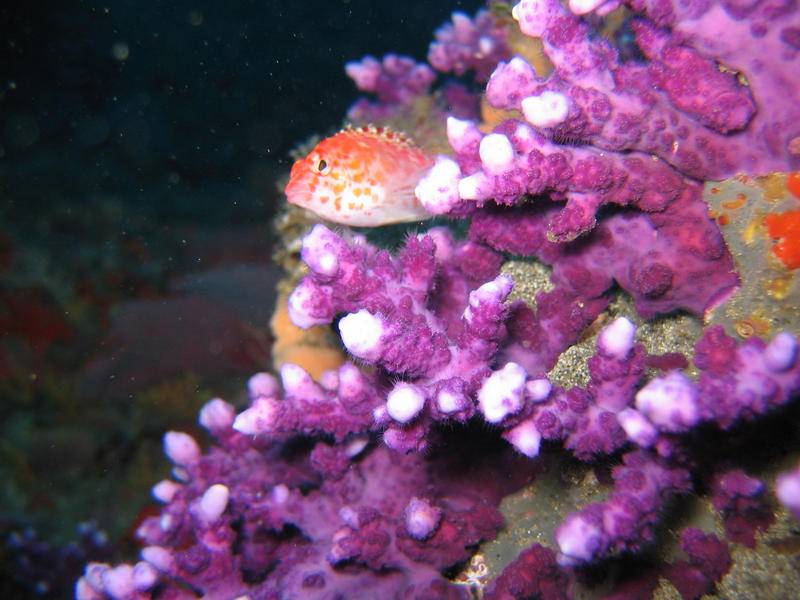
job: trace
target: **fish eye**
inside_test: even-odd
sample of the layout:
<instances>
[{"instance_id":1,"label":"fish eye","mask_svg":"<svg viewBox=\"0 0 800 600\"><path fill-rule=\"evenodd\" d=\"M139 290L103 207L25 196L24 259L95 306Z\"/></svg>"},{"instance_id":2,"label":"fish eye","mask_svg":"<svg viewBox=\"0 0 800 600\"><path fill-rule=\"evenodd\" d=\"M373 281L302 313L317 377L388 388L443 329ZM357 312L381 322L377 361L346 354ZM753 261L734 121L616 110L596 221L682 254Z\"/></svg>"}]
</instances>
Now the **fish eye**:
<instances>
[{"instance_id":1,"label":"fish eye","mask_svg":"<svg viewBox=\"0 0 800 600\"><path fill-rule=\"evenodd\" d=\"M317 169L320 174L325 175L330 171L330 166L325 159L320 159L317 165Z\"/></svg>"}]
</instances>

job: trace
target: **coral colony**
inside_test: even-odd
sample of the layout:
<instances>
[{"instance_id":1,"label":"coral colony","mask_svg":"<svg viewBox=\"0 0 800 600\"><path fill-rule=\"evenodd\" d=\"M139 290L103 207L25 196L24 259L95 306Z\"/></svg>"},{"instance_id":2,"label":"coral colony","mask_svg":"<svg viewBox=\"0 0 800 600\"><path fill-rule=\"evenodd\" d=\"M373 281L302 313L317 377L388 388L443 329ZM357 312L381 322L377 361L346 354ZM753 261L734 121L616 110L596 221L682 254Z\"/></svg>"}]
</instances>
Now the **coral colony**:
<instances>
[{"instance_id":1,"label":"coral colony","mask_svg":"<svg viewBox=\"0 0 800 600\"><path fill-rule=\"evenodd\" d=\"M512 20L484 10L473 19L458 13L436 33L427 66L396 56L351 63L346 70L361 90L375 96L352 107L351 120L387 120L430 92L435 73L475 76L471 87L445 82L435 94L453 108L445 126L451 152L433 157L414 194L427 213L467 221L469 234L462 240L442 226L409 238L395 254L377 247L360 235L315 224L301 241L307 273L289 298L289 314L297 327L334 326L352 360L314 380L299 365L283 365L278 377L257 373L248 383L250 406L241 412L220 398L208 402L198 419L217 441L205 451L187 433L167 432L163 448L174 465L173 476L152 489L163 510L140 526L141 560L134 564L89 564L75 588L78 600L199 597L212 599L467 598L472 591L452 578L481 544L505 528L499 500L530 483L544 454L563 452L588 463L611 458L610 494L566 516L547 546L531 545L481 590L484 598L567 598L576 579L598 562L637 554L655 540L669 500L696 490L701 462L714 508L724 518L727 540L689 526L678 533L683 555L660 572L687 599L710 593L732 565L728 541L753 546L755 528L773 518L765 503L771 494L800 518L800 470L781 474L773 487L739 469L709 467L695 452L698 431L720 433L783 409L800 389L798 342L788 331L738 341L718 325L705 328L690 354L650 355L636 337L637 326L625 316L607 320L599 333L586 384L562 387L546 375L607 308L614 283L631 297L639 317L646 320L680 310L701 317L735 294L740 282L732 257L703 199L702 182L743 173L752 176L800 169L800 9L791 0L572 0L524 0L512 8ZM509 298L516 282L500 270L508 254L550 265L552 288L538 293L534 305ZM520 35L538 39L553 69L545 75L511 48ZM613 42L598 33L603 15L624 14L623 34ZM501 118L481 125L475 108L481 98ZM628 585L615 598L644 597Z\"/></svg>"}]
</instances>

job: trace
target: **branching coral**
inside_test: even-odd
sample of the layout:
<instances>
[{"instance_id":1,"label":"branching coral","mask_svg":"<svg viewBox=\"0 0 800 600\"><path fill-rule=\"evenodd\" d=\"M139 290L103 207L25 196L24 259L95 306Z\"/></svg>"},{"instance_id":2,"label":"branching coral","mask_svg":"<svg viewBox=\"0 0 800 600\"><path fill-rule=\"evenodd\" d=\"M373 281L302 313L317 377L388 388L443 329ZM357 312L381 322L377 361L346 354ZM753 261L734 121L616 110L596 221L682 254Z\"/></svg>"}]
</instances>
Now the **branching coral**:
<instances>
[{"instance_id":1,"label":"branching coral","mask_svg":"<svg viewBox=\"0 0 800 600\"><path fill-rule=\"evenodd\" d=\"M475 120L447 119L448 156L441 155L416 188L417 197L432 214L470 220L468 238L459 240L443 226L409 237L395 255L368 242L364 236L316 225L302 240L302 257L309 271L288 299L289 317L300 327L334 325L353 360L315 380L295 364L281 366L281 383L264 373L249 380L250 406L240 414L219 399L206 406L200 421L218 440L205 454L186 434L168 433L164 448L176 466L174 476L153 490L166 507L137 532L146 545L138 566L90 565L77 587L79 599L167 597L335 598L370 597L459 598L468 594L441 575L471 557L475 545L494 536L504 524L497 508L501 498L534 477L538 462L562 446L582 461L612 460L610 495L569 514L555 531L553 549L531 546L486 588L487 598L568 597L583 566L649 545L669 501L710 479L714 506L722 513L730 541L753 545L756 530L767 526L763 482L735 469L706 468L696 450L701 431L728 431L785 408L800 389L798 341L790 332L738 342L718 326L706 328L690 356L652 357L636 339L636 327L625 317L609 320L598 335L586 385L556 386L546 376L560 355L579 341L609 304L615 284L631 295L640 317L648 319L682 310L701 318L732 296L741 283L719 229L707 212L699 181L746 171L751 175L800 165L796 68L800 59L798 12L793 3L628 1L635 44L623 55L613 43L596 35L584 13L607 14L622 2L571 2L569 11L557 0L524 0L513 8L514 26L482 11L474 21L460 14L438 32L428 58L435 69L460 75L472 70L490 104L510 116L486 134ZM350 115L388 120L428 93L435 72L411 59L392 56L348 64L348 74L377 100L358 102ZM732 564L728 544L715 536L689 527L679 535L685 558L655 569L687 599L710 592ZM505 252L552 265L552 288L525 302L508 300L515 281L500 272ZM509 57L508 26L540 39L554 72L542 78L522 57ZM778 499L797 512L799 480L795 472L780 477ZM510 443L477 455L466 451L475 437ZM449 463L462 451L470 456L467 468Z\"/></svg>"}]
</instances>

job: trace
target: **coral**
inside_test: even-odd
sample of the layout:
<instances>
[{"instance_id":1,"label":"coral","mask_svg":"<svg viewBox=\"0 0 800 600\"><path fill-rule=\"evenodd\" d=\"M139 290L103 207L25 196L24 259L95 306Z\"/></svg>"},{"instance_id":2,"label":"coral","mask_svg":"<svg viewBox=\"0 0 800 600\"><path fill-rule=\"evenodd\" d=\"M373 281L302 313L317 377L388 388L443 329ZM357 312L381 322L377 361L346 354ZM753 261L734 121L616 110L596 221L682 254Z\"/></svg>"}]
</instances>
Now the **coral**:
<instances>
[{"instance_id":1,"label":"coral","mask_svg":"<svg viewBox=\"0 0 800 600\"><path fill-rule=\"evenodd\" d=\"M488 600L511 600L519 598L539 598L543 600L561 600L567 598L567 589L568 579L566 575L557 565L554 554L551 550L538 545L534 545L521 553L517 559L489 586L484 597Z\"/></svg>"},{"instance_id":2,"label":"coral","mask_svg":"<svg viewBox=\"0 0 800 600\"><path fill-rule=\"evenodd\" d=\"M797 12L788 5L774 10L760 4L743 11L718 2L698 4L632 2L634 10L645 12L651 18L631 21L637 45L647 62L623 61L610 42L593 37L588 24L568 11L558 0L526 0L514 6L513 14L524 34L541 39L555 71L544 78L520 55L498 65L489 80L485 96L494 108L523 114L526 122L509 119L484 135L473 122L450 119L447 135L456 157L440 160L417 191L422 204L434 214L463 214L490 200L503 204L517 204L525 196L548 195L568 203L550 227L551 238L568 240L594 227L598 207L607 204L636 206L646 211L660 211L681 194L684 176L699 180L724 178L743 170L756 174L793 168L800 164L797 102L789 100L799 94L797 79L790 75L797 67L800 50L796 46ZM580 6L582 10L605 12L618 2L599 7L595 2ZM774 61L760 60L750 49L773 51ZM755 98L769 105L769 110L757 110ZM746 73L747 85L736 78L735 71Z\"/></svg>"},{"instance_id":3,"label":"coral","mask_svg":"<svg viewBox=\"0 0 800 600\"><path fill-rule=\"evenodd\" d=\"M455 243L441 228L422 238L411 237L396 258L357 239L350 244L323 226L316 226L304 240L303 255L311 270L289 299L290 313L297 324L309 326L332 321L335 315L345 313L338 324L344 345L353 355L400 379L385 395L385 406L380 406L380 392L374 401L376 426L384 428L384 441L394 449L405 451L425 448L431 421L466 420L477 413L503 430L503 436L525 456L538 456L542 440L560 440L581 459L611 454L630 441L643 448L653 448L668 460L676 451L673 438L711 421L723 429L783 406L800 386L800 363L796 338L779 333L768 345L754 337L739 345L719 327L708 328L695 347L694 362L702 374L696 384L679 371L670 371L643 386L646 357L642 347L634 343L635 326L625 318L616 319L600 333L596 354L588 361L591 380L587 386L563 389L530 375L522 365L533 362L519 343L508 346L504 325L509 316L501 303L510 293L510 281L502 276L471 291L457 256L476 249L472 242ZM636 475L620 475L620 498L569 518L556 537L567 562L587 561L622 548L635 549L647 538L666 497L689 488L688 471L636 453ZM651 481L652 490L633 504L640 512L626 520L649 528L588 536L586 528L610 521L604 515L630 503L624 484L631 478ZM472 256L471 265L493 264L491 253ZM502 363L503 350L511 351L519 361ZM443 306L431 290L448 290ZM586 545L577 550L572 548L577 537ZM297 431L308 431L303 424L295 425ZM539 348L530 351L537 359Z\"/></svg>"},{"instance_id":4,"label":"coral","mask_svg":"<svg viewBox=\"0 0 800 600\"><path fill-rule=\"evenodd\" d=\"M512 288L509 278L498 276L500 257L490 249L467 242L456 243L447 229L437 228L419 239L411 236L397 259L357 238L351 244L319 224L304 238L302 255L310 270L289 298L289 314L295 324L305 327L331 322L336 314L347 313L337 324L346 349L359 359L380 366L390 375L413 379L413 384L401 381L387 394L386 406L375 419L388 427L383 438L395 449L408 450L424 448L426 422L444 419L466 421L476 410L470 399L482 385L508 385L500 370L490 383L488 367L505 332L506 307L502 304ZM508 402L495 406L480 406L489 421L498 422L523 401L519 389ZM495 277L477 289L476 283ZM506 366L508 377L513 367Z\"/></svg>"},{"instance_id":5,"label":"coral","mask_svg":"<svg viewBox=\"0 0 800 600\"><path fill-rule=\"evenodd\" d=\"M361 100L352 107L347 115L353 121L366 123L379 121L388 118L400 108L410 105L413 100L425 94L435 79L435 73L429 66L415 62L412 58L390 54L380 61L371 56L364 57L360 62L348 62L345 68L347 74L354 82L359 90L375 95L378 101Z\"/></svg>"},{"instance_id":6,"label":"coral","mask_svg":"<svg viewBox=\"0 0 800 600\"><path fill-rule=\"evenodd\" d=\"M614 468L614 491L606 501L589 505L578 512L570 515L556 531L555 538L560 550L559 562L564 565L572 565L593 560L597 557L621 550L635 550L653 539L653 527L657 523L662 506L670 496L687 491L690 486L689 474L685 469L668 467L663 461L647 453L639 451L625 454L623 465Z\"/></svg>"},{"instance_id":7,"label":"coral","mask_svg":"<svg viewBox=\"0 0 800 600\"><path fill-rule=\"evenodd\" d=\"M534 126L549 129L553 137L566 136L586 141L598 148L614 151L625 149L653 153L696 179L722 179L740 170L760 174L798 164L793 140L799 135L796 103L789 99L798 96L797 82L788 74L797 66L798 50L794 32L798 31L798 14L790 4L775 7L763 2L745 8L721 2L695 3L632 1L629 5L649 18L632 21L636 42L647 62L621 62L613 46L590 37L589 27L555 0L524 0L513 9L523 33L543 39L546 53L555 66L555 74L545 81L533 80L526 73L513 80L510 89L498 84L497 103L530 104ZM539 106L549 98L559 106L559 112L542 112ZM770 102L769 111L756 110L755 98ZM585 9L604 9L601 2L584 4ZM760 56L770 56L770 61L757 58L750 50L758 46ZM747 85L736 79L736 71L745 74ZM541 123L544 114L554 123Z\"/></svg>"},{"instance_id":8,"label":"coral","mask_svg":"<svg viewBox=\"0 0 800 600\"><path fill-rule=\"evenodd\" d=\"M429 213L455 219L452 229L435 224L390 252L360 233L314 225L303 237L299 255L308 270L285 301L289 319L303 330L336 331L352 360L314 373L288 361L279 366L280 380L261 372L248 381L249 406L240 412L218 398L204 407L199 421L217 440L205 453L189 435L170 431L164 449L176 468L152 493L166 506L137 530L145 548L137 565L91 564L77 586L79 600L195 594L207 597L300 598L373 597L462 598L469 592L442 575L475 560L474 546L495 538L503 527L499 501L537 479L565 482L549 472L556 456L585 463L581 490L545 519L550 531L507 560L486 589L486 598L569 598L595 564L637 554L661 536L658 527L675 497L706 489L724 522L727 541L693 527L680 526L680 556L664 557L626 580L609 597L643 597L663 585L689 599L712 593L732 567L730 544L754 547L771 522L765 483L738 468L703 456L702 439L732 437L751 422L785 410L800 389L798 338L780 330L788 304L773 305L774 327L734 339L719 323L702 328L701 319L720 319L728 303L754 298L752 273L740 269L756 249L726 244L724 215L744 214L747 198L709 209L701 182L745 171L754 175L797 168L800 115L797 108L797 11L787 5L630 0L606 30L617 42L598 36L591 25L623 2L522 0L512 10L515 23L487 11L471 19L458 13L437 32L427 59L435 69L486 84L483 102L495 110L491 130L475 121L479 98L466 86L449 83L431 93L436 73L430 67L396 55L347 64L347 73L372 100L361 99L349 110L351 120L389 122L424 113L419 130L436 135L446 112L447 155L442 155L416 184L415 194ZM649 331L676 331L681 317L691 320L695 344L642 344L635 323L651 320ZM532 51L512 28L540 42L553 71L540 73L511 48ZM545 280L527 296L517 291L507 253ZM580 344L581 379L558 380L548 375L560 359ZM787 257L789 230L775 211L760 226L779 241L770 260ZM798 474L781 475L775 491L785 506L798 513ZM606 312L620 296L615 286L630 297L632 319ZM794 190L795 174L782 178L781 195ZM752 52L757 43L773 58L768 63ZM292 281L303 270L292 263Z\"/></svg>"},{"instance_id":9,"label":"coral","mask_svg":"<svg viewBox=\"0 0 800 600\"><path fill-rule=\"evenodd\" d=\"M348 62L345 68L347 74L356 84L360 90L375 94L379 103L406 103L412 98L426 92L435 79L435 74L427 65L417 63L411 58L389 54L381 62L370 56L365 57L359 62Z\"/></svg>"},{"instance_id":10,"label":"coral","mask_svg":"<svg viewBox=\"0 0 800 600\"><path fill-rule=\"evenodd\" d=\"M683 598L698 598L713 591L715 586L730 569L732 561L727 545L712 534L706 534L699 529L689 528L682 532L680 541L681 547L688 559L670 566L665 575L678 590Z\"/></svg>"},{"instance_id":11,"label":"coral","mask_svg":"<svg viewBox=\"0 0 800 600\"><path fill-rule=\"evenodd\" d=\"M453 13L452 22L444 25L435 32L436 41L431 44L428 55L428 61L437 70L444 73L452 72L459 77L471 70L478 81L485 82L499 61L509 59L510 51L506 41L508 31L499 20L489 11L483 10L477 13L474 19L460 12Z\"/></svg>"},{"instance_id":12,"label":"coral","mask_svg":"<svg viewBox=\"0 0 800 600\"><path fill-rule=\"evenodd\" d=\"M278 383L272 376L265 373L250 378L249 391L251 406L236 417L233 427L244 434L304 433L308 435L321 433L329 435L340 441L351 435L369 431L373 421L373 412L382 400L376 393L374 382L350 363L346 363L336 371L328 371L321 380L323 385L318 384L299 365L287 364L280 369L285 398L278 400Z\"/></svg>"},{"instance_id":13,"label":"coral","mask_svg":"<svg viewBox=\"0 0 800 600\"><path fill-rule=\"evenodd\" d=\"M713 507L722 514L724 522L726 535L729 539L752 548L755 547L755 537L758 532L766 530L775 519L771 509L765 501L766 487L762 481L749 476L739 468L716 475L712 484L713 495L712 500Z\"/></svg>"},{"instance_id":14,"label":"coral","mask_svg":"<svg viewBox=\"0 0 800 600\"><path fill-rule=\"evenodd\" d=\"M650 540L667 500L692 488L679 437L710 421L723 429L782 406L800 386L800 363L796 338L781 333L768 344L754 337L739 345L718 327L709 328L695 347L694 361L702 374L696 384L675 370L644 384L645 352L634 340L635 326L625 318L615 320L600 332L587 386L561 389L512 362L492 368L508 340L505 326L511 281L502 275L480 286L477 281L496 274L500 263L494 252L469 241L456 242L441 228L419 237L410 237L396 258L356 237L350 243L319 224L304 239L302 255L311 270L288 301L293 320L311 327L345 312L338 325L345 346L355 356L378 367L370 374L349 363L323 374L318 384L296 364L281 368L282 389L270 374L255 375L249 382L250 407L239 414L221 399L210 402L201 413L200 422L218 438L218 446L204 455L191 436L172 432L165 437L165 452L175 465L177 482L161 482L153 494L168 505L159 518L147 520L138 533L148 546L138 566L91 565L79 585L80 598L116 597L116 589L145 593L158 579L182 583L207 594L246 592L254 581L272 592L292 590L308 595L317 587L345 592L356 584L334 566L356 563L390 591L402 589L412 597L435 581L443 594L451 592L437 573L469 557L468 546L493 537L502 523L492 503L480 503L471 495L454 499L455 487L432 494L431 489L444 484L440 476L425 478L418 453L391 455L436 445L436 422L464 423L476 414L497 427L521 456L537 457L543 439L559 439L581 459L610 454L630 442L643 449L628 451L613 472L614 490L607 499L570 514L555 532L561 566L574 566L623 551L637 551ZM727 482L728 497L753 495L740 477ZM510 579L506 586L551 585L556 572L544 582ZM370 446L370 433L381 430L385 445ZM405 575L389 581L380 575L387 567ZM293 450L291 439L297 435L309 441ZM254 544L242 557L231 548ZM715 577L696 575L706 588ZM288 548L279 542L286 536L293 541ZM699 574L710 567L700 559ZM320 493L299 493L310 487Z\"/></svg>"},{"instance_id":15,"label":"coral","mask_svg":"<svg viewBox=\"0 0 800 600\"><path fill-rule=\"evenodd\" d=\"M553 267L552 282L556 287L582 299L598 298L615 282L634 298L637 312L647 318L681 309L700 315L720 302L737 287L738 281L731 258L717 229L709 218L696 188L662 212L650 214L628 213L615 214L603 220L594 232L571 244L554 244L547 239L547 223L555 217L556 210L518 209L487 212L472 218L470 234L473 239L486 243L498 250L509 251L522 256L534 256ZM515 235L522 227L525 235Z\"/></svg>"},{"instance_id":16,"label":"coral","mask_svg":"<svg viewBox=\"0 0 800 600\"><path fill-rule=\"evenodd\" d=\"M791 471L781 474L776 481L776 495L781 503L787 508L800 520L800 467Z\"/></svg>"},{"instance_id":17,"label":"coral","mask_svg":"<svg viewBox=\"0 0 800 600\"><path fill-rule=\"evenodd\" d=\"M366 585L376 597L465 598L465 590L447 582L439 572L468 558L471 546L494 535L503 522L496 507L501 497L529 479L531 469L517 463L516 476L486 485L496 460L515 462L504 449L471 448L450 435L450 443L463 446L465 460L460 467L443 457L426 459L417 454L400 455L357 434L339 442L289 443L277 431L262 437L240 433L246 412L236 417L232 406L217 398L202 409L199 422L213 434L218 444L204 454L190 435L172 431L164 437L164 450L174 465L175 480L165 480L153 487L153 495L165 505L160 516L147 519L136 533L146 546L137 565L90 564L75 589L80 600L103 598L140 598L157 589L160 597L182 597L191 590L206 597L309 598L356 597ZM277 382L260 374L251 379L249 386L254 405L268 393L279 394Z\"/></svg>"},{"instance_id":18,"label":"coral","mask_svg":"<svg viewBox=\"0 0 800 600\"><path fill-rule=\"evenodd\" d=\"M641 348L633 347L634 326L624 318L611 324L598 339L598 353L589 364L593 382L587 389L551 390L546 380L528 380L527 364L537 365L541 344L509 344L505 326L511 312L502 304L511 291L511 281L503 275L475 288L475 281L494 276L499 266L495 253L470 242L454 242L445 229L435 229L420 238L410 237L396 259L359 239L350 243L319 224L303 240L303 256L311 271L288 299L291 319L304 328L329 322L344 313L338 325L346 349L357 358L380 367L388 374L402 378L387 395L385 412L375 417L380 424L391 424L387 437L391 445L399 430L418 438L424 436L419 417L424 413L435 419L467 419L475 413L475 405L489 423L518 423L505 418L521 412L526 399L536 404L526 412L541 422L536 429L547 438L571 436L578 416L601 395L604 410L587 420L592 422L611 411L616 413L628 407L644 370L645 358ZM647 423L667 433L681 432L710 419L727 428L739 417L756 415L786 402L800 383L796 340L788 334L779 334L769 346L753 338L740 347L719 328L708 329L696 348L695 363L703 373L698 387L676 372L649 384L637 394L637 409L626 412L628 422ZM582 456L600 452L609 453L622 444L621 432L599 423L606 433L585 434L586 441L570 440L567 445ZM488 367L504 355L504 351L517 359L493 370ZM572 272L582 268L588 279L591 269L577 261ZM404 434L394 448L413 449L402 445L409 440ZM463 270L468 256L472 281ZM680 407L680 420L674 421L673 407ZM695 284L684 295L696 293L702 286ZM635 440L642 446L652 446L643 439ZM548 322L550 332L561 328Z\"/></svg>"},{"instance_id":19,"label":"coral","mask_svg":"<svg viewBox=\"0 0 800 600\"><path fill-rule=\"evenodd\" d=\"M666 163L638 153L619 154L599 152L582 146L565 148L546 138L529 124L515 120L505 121L489 134L483 134L474 123L450 117L448 121L447 134L456 158L440 158L417 187L417 195L424 207L433 214L468 215L490 201L502 205L517 205L527 196L549 195L554 200L566 200L566 206L550 221L548 235L553 241L569 241L595 227L598 208L607 204L636 207L649 212L660 211L683 195L691 193L691 185Z\"/></svg>"}]
</instances>

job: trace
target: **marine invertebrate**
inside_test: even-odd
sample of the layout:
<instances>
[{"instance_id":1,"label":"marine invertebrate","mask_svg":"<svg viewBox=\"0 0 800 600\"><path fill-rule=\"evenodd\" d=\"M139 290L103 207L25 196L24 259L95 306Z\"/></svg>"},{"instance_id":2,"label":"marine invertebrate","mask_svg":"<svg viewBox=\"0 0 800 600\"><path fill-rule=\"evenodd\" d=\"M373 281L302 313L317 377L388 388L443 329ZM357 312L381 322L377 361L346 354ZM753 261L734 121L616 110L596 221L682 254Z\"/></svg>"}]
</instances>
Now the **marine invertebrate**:
<instances>
[{"instance_id":1,"label":"marine invertebrate","mask_svg":"<svg viewBox=\"0 0 800 600\"><path fill-rule=\"evenodd\" d=\"M475 79L485 83L499 61L507 59L511 53L507 41L508 31L490 11L481 10L472 18L462 12L454 12L450 23L446 23L435 32L435 41L429 46L428 61L437 70L444 73L451 72L458 76L462 76L468 71L473 71Z\"/></svg>"},{"instance_id":2,"label":"marine invertebrate","mask_svg":"<svg viewBox=\"0 0 800 600\"><path fill-rule=\"evenodd\" d=\"M622 465L614 469L615 491L605 502L589 505L577 513L569 515L555 535L560 550L559 559L561 563L567 565L585 562L621 549L634 549L653 539L653 528L657 521L660 509L669 496L689 490L689 474L685 469L671 468L657 458L642 452L625 454Z\"/></svg>"},{"instance_id":3,"label":"marine invertebrate","mask_svg":"<svg viewBox=\"0 0 800 600\"><path fill-rule=\"evenodd\" d=\"M358 596L365 585L378 596L457 598L467 594L441 576L503 527L496 507L503 495L520 488L561 445L582 462L611 462L608 497L559 513L566 516L543 544L525 549L487 589L488 597L567 597L584 565L640 550L652 541L669 501L710 480L715 507L724 516L729 540L753 544L755 534L741 520L761 518L765 483L733 468L705 465L697 454L697 431L721 433L786 408L800 389L800 360L796 336L788 332L736 340L719 325L705 328L691 353L649 357L632 321L622 318L599 320L618 286L631 295L638 315L647 320L681 309L699 318L710 316L743 285L715 217L708 214L699 181L744 169L756 173L796 166L796 106L775 96L778 84L799 58L793 35L796 12L719 4L630 3L644 17L631 23L641 61L625 60L609 41L598 38L578 12L606 13L619 3L574 2L570 12L556 0L522 0L512 11L522 33L539 38L554 70L544 78L519 56L506 61L506 29L485 15L472 22L459 15L439 32L429 58L439 70L489 76L485 98L506 117L488 134L472 119L452 117L446 123L451 156L413 157L403 166L382 145L412 153L406 142L376 129L345 130L295 165L287 194L294 203L304 192L322 216L353 225L377 225L438 215L470 220L466 240L440 226L410 236L395 254L368 242L365 236L316 225L303 237L301 256L309 271L288 298L288 315L300 328L334 325L353 360L315 380L297 365L282 365L281 382L263 373L249 381L250 406L240 413L220 400L206 406L200 420L218 440L205 454L191 438L172 434L164 440L177 477L153 490L166 508L140 529L145 573L155 569L159 578L136 587L133 566L117 572L132 593L189 588L203 594L302 597ZM358 102L353 111L389 118L429 93L431 69L394 55L350 64L347 72L378 100ZM686 557L653 568L641 588L651 592L662 574L685 598L709 593L731 565L728 544L713 535L688 527L679 536ZM523 300L508 300L515 282L500 272L504 252L550 265L553 288ZM545 376L561 354L589 332L599 332L585 384L557 386ZM372 211L350 185L367 161L376 159L392 183L369 198L384 205ZM113 596L108 566L89 568L78 588L87 600ZM781 52L762 73L740 47L756 39ZM509 444L471 457L467 471L457 458L466 446L488 439ZM307 191L336 168L344 169L324 202ZM779 498L796 509L796 476L780 478ZM716 43L698 24L730 27L735 35ZM509 474L476 491L484 467ZM370 154L338 163L338 146ZM394 199L409 199L413 187L419 204L397 206ZM775 111L759 110L770 97Z\"/></svg>"},{"instance_id":4,"label":"marine invertebrate","mask_svg":"<svg viewBox=\"0 0 800 600\"><path fill-rule=\"evenodd\" d=\"M412 379L413 384L400 382L388 393L385 413L377 420L392 424L383 436L396 449L420 449L424 443L427 418L418 420L421 413L436 419L466 420L474 414L475 406L467 399L476 393L490 372L489 365L505 333L506 310L503 303L511 289L511 280L497 275L501 258L490 249L467 242L456 243L447 229L435 229L420 238L409 238L401 254L395 258L357 238L351 244L323 226L317 224L304 239L302 255L311 271L289 297L289 313L294 323L302 327L331 322L338 313L347 313L338 324L344 346L359 359L379 365L391 374ZM490 420L499 421L503 417L493 414Z\"/></svg>"},{"instance_id":5,"label":"marine invertebrate","mask_svg":"<svg viewBox=\"0 0 800 600\"><path fill-rule=\"evenodd\" d=\"M375 57L367 56L360 61L349 61L344 68L359 90L376 95L377 102L371 102L364 99L357 102L348 112L352 120L375 121L389 116L399 107L407 106L415 99L426 93L435 79L435 73L428 65L416 62L412 58L390 54L379 61Z\"/></svg>"},{"instance_id":6,"label":"marine invertebrate","mask_svg":"<svg viewBox=\"0 0 800 600\"><path fill-rule=\"evenodd\" d=\"M778 478L776 484L776 494L780 502L790 510L796 517L800 518L800 467L782 474Z\"/></svg>"},{"instance_id":7,"label":"marine invertebrate","mask_svg":"<svg viewBox=\"0 0 800 600\"><path fill-rule=\"evenodd\" d=\"M723 178L743 169L754 174L795 168L800 160L797 150L797 104L788 99L800 94L789 73L798 66L800 52L793 44L792 32L797 28L797 12L789 6L772 11L762 3L743 11L714 2L690 7L673 3L634 3L632 8L652 18L632 21L637 45L649 62L622 61L614 45L592 36L588 24L554 0L528 0L515 5L513 14L523 32L542 40L545 53L556 68L548 77L540 77L529 63L519 56L498 65L488 82L485 96L493 107L523 114L526 122L507 120L485 136L474 123L451 120L447 132L456 160L440 159L417 193L430 212L460 215L490 200L504 204L517 204L526 196L545 194L568 203L556 222L551 223L550 235L557 240L569 240L595 226L597 208L608 203L637 206L646 211L660 211L681 193L681 175L698 180ZM774 51L774 61L754 60L749 49L756 44ZM579 12L606 11L619 3L583 4ZM771 109L757 112L753 90ZM735 78L734 71L747 73L747 87ZM722 27L729 33L719 38L708 34ZM710 56L727 66L721 70Z\"/></svg>"},{"instance_id":8,"label":"marine invertebrate","mask_svg":"<svg viewBox=\"0 0 800 600\"><path fill-rule=\"evenodd\" d=\"M217 445L205 454L188 434L173 432L165 435L164 450L175 465L176 480L166 480L154 486L153 495L165 505L161 515L144 521L137 534L145 542L141 561L135 565L90 564L76 589L79 600L106 598L145 598L156 593L176 597L195 592L208 597L286 597L325 598L333 596L358 597L365 586L378 597L465 598L467 592L442 578L440 571L467 558L471 546L495 533L503 522L496 507L501 497L531 477L531 468L502 449L490 446L473 447L451 436L450 443L463 445L466 459L460 467L445 456L425 458L418 454L399 455L359 434L288 449L285 435L295 430L271 428L269 435L253 436L243 424L256 422L245 412L236 417L232 406L218 398L204 406L199 422L215 436ZM276 381L260 374L249 382L253 411L266 396L279 403L282 393ZM328 387L354 391L355 367L340 368L336 387L332 372L324 380ZM513 477L484 484L498 458L516 466ZM297 382L284 371L285 401L292 404ZM328 400L317 398L316 409L320 415L328 413Z\"/></svg>"},{"instance_id":9,"label":"marine invertebrate","mask_svg":"<svg viewBox=\"0 0 800 600\"><path fill-rule=\"evenodd\" d=\"M796 106L789 98L797 96L797 82L788 82L786 75L798 62L798 50L791 32L797 27L798 12L788 4L778 9L761 2L744 10L724 3L630 2L631 8L649 18L632 21L636 42L647 63L621 62L615 49L601 40L590 40L588 26L555 0L522 0L513 10L523 32L543 39L546 53L555 66L555 74L546 81L529 80L527 73L505 94L499 80L497 92L489 91L498 103L520 103L529 97L534 126L550 130L553 136L568 134L590 142L594 146L612 151L635 150L654 153L687 175L700 179L722 178L742 169L755 174L790 168L798 160L793 141L798 136ZM605 11L616 3L591 3L575 12ZM753 94L773 102L769 111L756 111ZM756 45L771 57L769 61L755 59L749 49ZM549 97L556 112L536 110ZM735 71L746 74L747 87L735 78ZM714 35L715 31L727 31L725 36ZM727 67L718 70L714 61ZM714 104L703 101L714 97Z\"/></svg>"},{"instance_id":10,"label":"marine invertebrate","mask_svg":"<svg viewBox=\"0 0 800 600\"><path fill-rule=\"evenodd\" d=\"M735 469L717 475L714 479L712 485L713 494L712 501L714 508L722 514L725 526L726 536L730 539L752 548L755 544L755 534L766 529L775 520L771 509L765 501L767 488L764 482L749 476L743 470Z\"/></svg>"},{"instance_id":11,"label":"marine invertebrate","mask_svg":"<svg viewBox=\"0 0 800 600\"><path fill-rule=\"evenodd\" d=\"M764 220L770 237L777 241L772 250L775 255L787 268L792 270L800 268L800 209L777 214L767 215Z\"/></svg>"}]
</instances>

